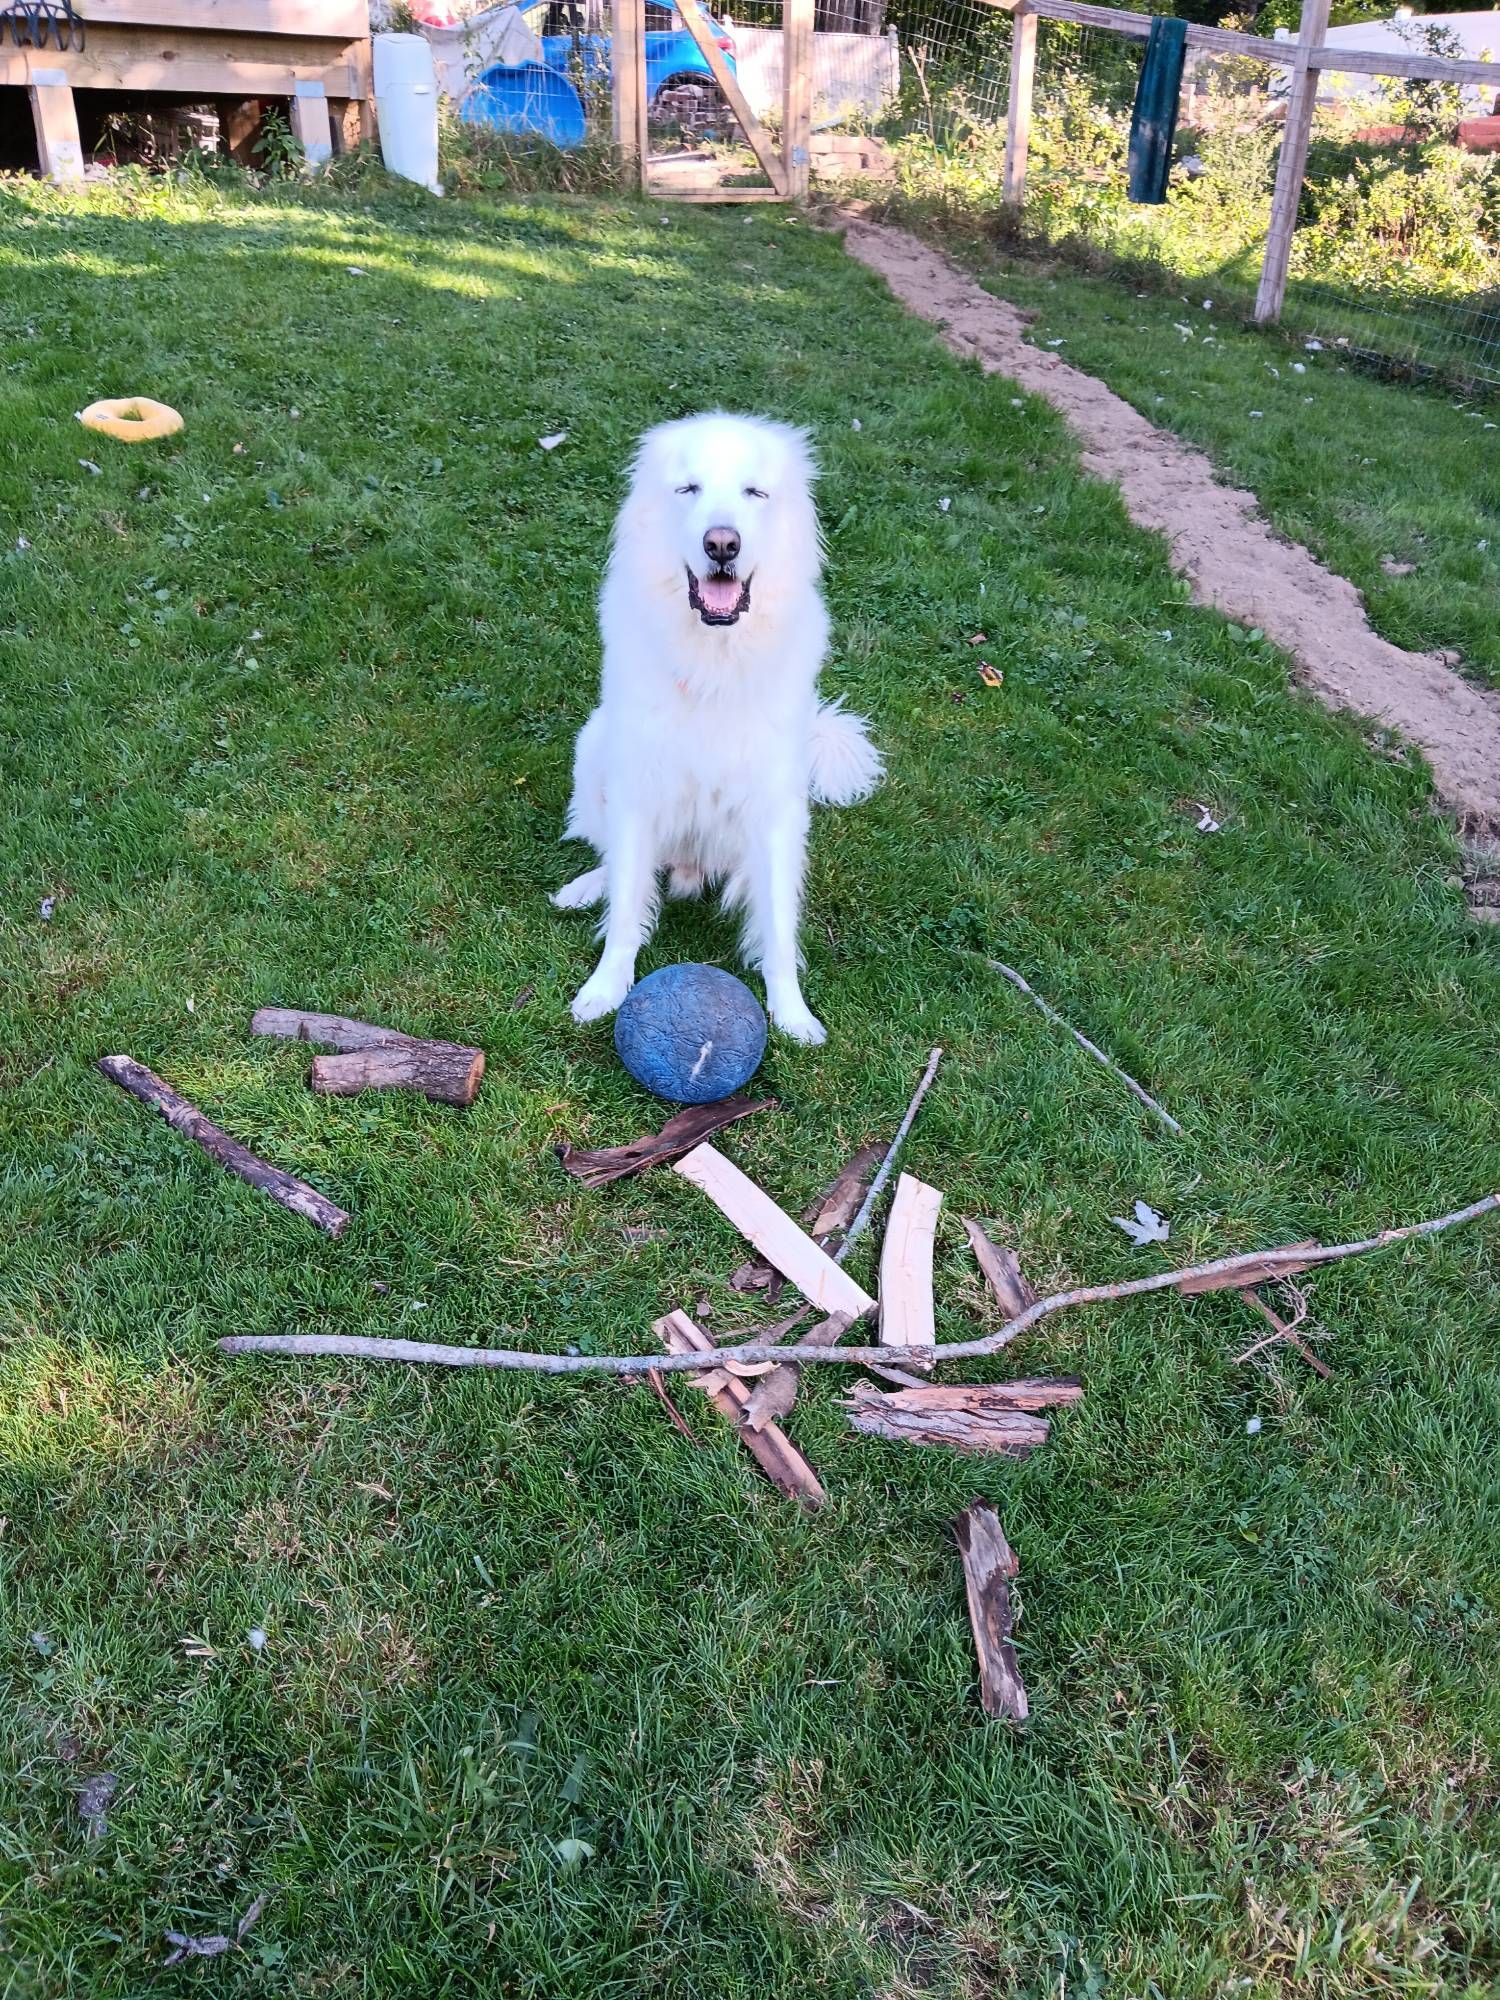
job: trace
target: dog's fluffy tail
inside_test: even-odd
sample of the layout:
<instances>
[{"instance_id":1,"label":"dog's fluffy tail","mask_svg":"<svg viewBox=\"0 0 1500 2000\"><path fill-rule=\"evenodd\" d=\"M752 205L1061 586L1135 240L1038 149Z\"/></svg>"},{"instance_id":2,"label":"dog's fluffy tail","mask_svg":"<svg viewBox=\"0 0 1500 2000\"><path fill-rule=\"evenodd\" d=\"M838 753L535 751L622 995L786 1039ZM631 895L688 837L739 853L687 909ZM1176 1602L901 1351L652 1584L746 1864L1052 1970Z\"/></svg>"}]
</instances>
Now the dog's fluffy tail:
<instances>
[{"instance_id":1,"label":"dog's fluffy tail","mask_svg":"<svg viewBox=\"0 0 1500 2000\"><path fill-rule=\"evenodd\" d=\"M854 804L866 798L876 789L884 773L884 761L869 737L866 719L844 711L841 699L820 705L813 721L810 793L815 803L839 806Z\"/></svg>"}]
</instances>

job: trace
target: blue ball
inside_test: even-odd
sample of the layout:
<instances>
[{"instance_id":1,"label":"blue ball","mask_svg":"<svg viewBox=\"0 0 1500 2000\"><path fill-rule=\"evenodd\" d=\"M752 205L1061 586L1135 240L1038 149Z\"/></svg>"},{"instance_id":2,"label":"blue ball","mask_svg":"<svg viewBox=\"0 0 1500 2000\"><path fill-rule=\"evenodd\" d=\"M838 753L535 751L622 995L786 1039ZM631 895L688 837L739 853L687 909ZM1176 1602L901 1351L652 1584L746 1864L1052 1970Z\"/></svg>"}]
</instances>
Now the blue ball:
<instances>
[{"instance_id":1,"label":"blue ball","mask_svg":"<svg viewBox=\"0 0 1500 2000\"><path fill-rule=\"evenodd\" d=\"M755 1072L764 1054L768 1033L765 1013L751 990L738 978L716 966L691 963L664 967L636 983L618 1010L615 1022L615 1046L622 1062L633 1078L658 1097L685 1105L717 1102L741 1088Z\"/></svg>"}]
</instances>

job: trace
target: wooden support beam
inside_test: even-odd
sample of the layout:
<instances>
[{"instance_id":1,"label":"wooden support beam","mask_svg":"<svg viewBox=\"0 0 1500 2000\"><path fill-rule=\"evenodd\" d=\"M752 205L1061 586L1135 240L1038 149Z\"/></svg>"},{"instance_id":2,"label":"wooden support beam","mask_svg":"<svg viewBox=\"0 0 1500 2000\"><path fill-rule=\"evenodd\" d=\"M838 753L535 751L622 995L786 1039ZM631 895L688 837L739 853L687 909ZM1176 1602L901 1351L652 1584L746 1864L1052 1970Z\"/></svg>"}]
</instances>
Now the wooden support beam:
<instances>
[{"instance_id":1,"label":"wooden support beam","mask_svg":"<svg viewBox=\"0 0 1500 2000\"><path fill-rule=\"evenodd\" d=\"M646 191L648 154L646 81L644 53L645 15L644 0L613 0L610 45L613 143L624 164L635 167L642 190Z\"/></svg>"},{"instance_id":2,"label":"wooden support beam","mask_svg":"<svg viewBox=\"0 0 1500 2000\"><path fill-rule=\"evenodd\" d=\"M715 80L744 132L753 152L776 192L784 198L788 193L787 175L768 134L756 116L718 46L714 24L693 0L680 9L680 17L708 65ZM795 0L785 0L788 5L795 4Z\"/></svg>"},{"instance_id":3,"label":"wooden support beam","mask_svg":"<svg viewBox=\"0 0 1500 2000\"><path fill-rule=\"evenodd\" d=\"M814 0L783 0L783 157L788 198L804 200L809 192L812 122L812 83Z\"/></svg>"},{"instance_id":4,"label":"wooden support beam","mask_svg":"<svg viewBox=\"0 0 1500 2000\"><path fill-rule=\"evenodd\" d=\"M302 145L309 172L316 174L328 164L333 154L333 138L328 101L323 85L316 82L299 82L294 84L290 110L290 127L293 137Z\"/></svg>"},{"instance_id":5,"label":"wooden support beam","mask_svg":"<svg viewBox=\"0 0 1500 2000\"><path fill-rule=\"evenodd\" d=\"M1313 65L1313 57L1325 40L1331 0L1303 0L1298 42L1295 46L1289 99L1277 169L1268 234L1254 310L1256 324L1275 324L1281 313L1317 95L1319 72Z\"/></svg>"},{"instance_id":6,"label":"wooden support beam","mask_svg":"<svg viewBox=\"0 0 1500 2000\"><path fill-rule=\"evenodd\" d=\"M289 98L297 81L321 82L328 97L361 96L359 53L370 45L258 35L193 34L179 29L152 33L141 29L105 28L90 33L84 50L36 50L16 47L9 37L0 42L0 86L35 85L35 71L56 72L71 88L171 93L186 97L253 96Z\"/></svg>"},{"instance_id":7,"label":"wooden support beam","mask_svg":"<svg viewBox=\"0 0 1500 2000\"><path fill-rule=\"evenodd\" d=\"M29 93L37 143L39 168L46 177L57 183L78 181L83 178L84 164L73 91L64 71L38 67L33 70Z\"/></svg>"},{"instance_id":8,"label":"wooden support beam","mask_svg":"<svg viewBox=\"0 0 1500 2000\"><path fill-rule=\"evenodd\" d=\"M370 36L368 0L74 0L74 11L89 27L112 26L273 33L287 36L329 38L347 41Z\"/></svg>"},{"instance_id":9,"label":"wooden support beam","mask_svg":"<svg viewBox=\"0 0 1500 2000\"><path fill-rule=\"evenodd\" d=\"M887 1223L880 1264L880 1306L879 1335L882 1346L929 1349L935 1345L933 1286L933 1259L936 1228L943 1198L939 1191L902 1172Z\"/></svg>"},{"instance_id":10,"label":"wooden support beam","mask_svg":"<svg viewBox=\"0 0 1500 2000\"><path fill-rule=\"evenodd\" d=\"M1013 17L1013 38L1010 62L1009 93L1003 177L1003 205L1017 216L1023 207L1033 100L1038 15L1030 4L1017 5Z\"/></svg>"}]
</instances>

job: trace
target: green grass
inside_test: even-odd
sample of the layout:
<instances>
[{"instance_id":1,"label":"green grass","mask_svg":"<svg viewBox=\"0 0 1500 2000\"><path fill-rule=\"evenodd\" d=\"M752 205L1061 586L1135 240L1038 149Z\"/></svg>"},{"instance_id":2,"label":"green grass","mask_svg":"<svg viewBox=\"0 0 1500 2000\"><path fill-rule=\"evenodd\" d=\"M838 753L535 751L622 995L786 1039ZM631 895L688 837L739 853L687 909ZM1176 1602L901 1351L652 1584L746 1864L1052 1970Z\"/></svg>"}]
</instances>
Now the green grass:
<instances>
[{"instance_id":1,"label":"green grass","mask_svg":"<svg viewBox=\"0 0 1500 2000\"><path fill-rule=\"evenodd\" d=\"M1079 1370L1089 1393L1027 1464L968 1461L856 1439L827 1373L807 1389L791 1426L834 1496L815 1520L783 1503L689 1390L693 1450L643 1389L223 1357L216 1335L292 1328L645 1351L652 1316L707 1290L717 1328L755 1318L723 1285L741 1246L694 1192L668 1174L586 1193L559 1172L553 1142L624 1140L661 1117L565 1006L591 959L589 926L550 912L572 734L592 700L597 571L630 439L647 421L721 401L810 423L824 463L837 688L872 715L892 773L871 805L817 821L806 930L808 997L832 1031L817 1053L777 1043L764 1070L783 1107L728 1135L731 1154L788 1205L806 1201L861 1139L890 1132L932 1041L949 1050L906 1162L948 1194L937 1268L943 1338L990 1321L957 1218L992 1215L1040 1285L1156 1269L1108 1221L1140 1195L1167 1212L1180 1259L1439 1212L1497 1184L1498 938L1465 920L1452 843L1421 774L1289 691L1281 657L1196 608L1042 405L963 365L800 219L612 205L256 202L127 185L72 198L12 184L0 200L0 772L0 1604L0 1919L6 1995L651 1996L1484 1994L1498 1975L1494 1229L1329 1269L1310 1288L1336 1378L1231 1364L1258 1324L1223 1297L1079 1312L1014 1347L995 1371ZM251 1009L272 1001L339 1009L482 1043L491 1063L475 1108L311 1098L302 1050L250 1041ZM1032 1724L1021 1738L981 1716L949 1517L978 1491L995 1500L1021 1557ZM356 1216L337 1245L221 1174L89 1066L123 1047ZM1165 1100L1187 1129L1177 1143L973 956L1004 955ZM141 390L185 411L179 440L135 449L85 435L72 416L92 396ZM162 1931L221 1932L263 1890L274 1894L241 1953L163 1972ZM646 963L728 953L719 915L674 906ZM84 1839L75 1788L99 1769L120 1779L104 1840ZM1006 684L980 685L972 632Z\"/></svg>"},{"instance_id":2,"label":"green grass","mask_svg":"<svg viewBox=\"0 0 1500 2000\"><path fill-rule=\"evenodd\" d=\"M1241 299L1201 280L1190 289L1141 291L1126 275L1101 279L1040 257L999 254L970 229L943 231L947 247L970 259L1001 295L1037 314L1031 337L1040 346L1060 341L1063 358L1103 380L1152 420L1200 445L1232 481L1251 490L1280 534L1303 543L1363 592L1375 629L1395 643L1418 650L1450 650L1474 678L1500 683L1500 398L1380 379L1345 359L1331 335L1321 348L1307 349L1302 336L1257 331L1244 323ZM1408 573L1391 575L1385 565L1410 565Z\"/></svg>"}]
</instances>

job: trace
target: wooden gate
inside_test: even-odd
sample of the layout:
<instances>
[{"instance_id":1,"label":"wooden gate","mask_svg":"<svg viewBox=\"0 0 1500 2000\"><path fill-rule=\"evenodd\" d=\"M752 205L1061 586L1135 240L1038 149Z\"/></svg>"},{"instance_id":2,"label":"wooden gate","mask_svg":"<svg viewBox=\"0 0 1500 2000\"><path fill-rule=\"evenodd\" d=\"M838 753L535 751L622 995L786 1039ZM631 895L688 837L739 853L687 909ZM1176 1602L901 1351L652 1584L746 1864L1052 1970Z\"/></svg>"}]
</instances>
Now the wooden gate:
<instances>
[{"instance_id":1,"label":"wooden gate","mask_svg":"<svg viewBox=\"0 0 1500 2000\"><path fill-rule=\"evenodd\" d=\"M645 46L645 0L612 0L611 56L613 137L625 160L638 169L641 188L653 198L709 203L805 199L808 192L812 109L812 47L814 0L783 0L783 64L782 145L779 150L749 104L719 44L704 0L676 0L683 26L691 36L770 185L762 187L703 185L667 176L660 161L653 166L649 141Z\"/></svg>"}]
</instances>

